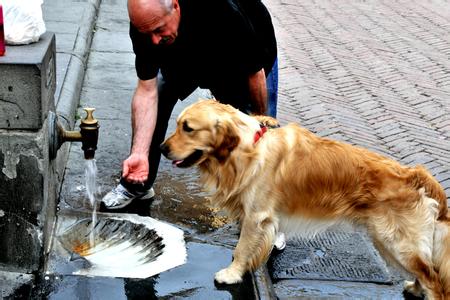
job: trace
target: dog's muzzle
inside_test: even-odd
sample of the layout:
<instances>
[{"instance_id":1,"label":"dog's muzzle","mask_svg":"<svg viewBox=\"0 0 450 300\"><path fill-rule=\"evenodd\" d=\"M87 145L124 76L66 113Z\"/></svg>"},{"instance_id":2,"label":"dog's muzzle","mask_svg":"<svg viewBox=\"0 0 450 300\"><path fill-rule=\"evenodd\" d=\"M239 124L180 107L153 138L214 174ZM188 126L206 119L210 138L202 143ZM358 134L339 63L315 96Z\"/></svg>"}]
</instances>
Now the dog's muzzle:
<instances>
[{"instance_id":1,"label":"dog's muzzle","mask_svg":"<svg viewBox=\"0 0 450 300\"><path fill-rule=\"evenodd\" d=\"M170 152L170 147L168 146L164 143L163 142L160 146L161 152L165 157L171 160L172 160L173 165L174 165L181 168L186 168L191 166L195 164L203 155L203 151L201 150L196 150L184 159L178 159L173 157Z\"/></svg>"},{"instance_id":2,"label":"dog's muzzle","mask_svg":"<svg viewBox=\"0 0 450 300\"><path fill-rule=\"evenodd\" d=\"M170 159L169 155L170 153L170 148L164 143L163 142L160 146L161 153L167 158Z\"/></svg>"}]
</instances>

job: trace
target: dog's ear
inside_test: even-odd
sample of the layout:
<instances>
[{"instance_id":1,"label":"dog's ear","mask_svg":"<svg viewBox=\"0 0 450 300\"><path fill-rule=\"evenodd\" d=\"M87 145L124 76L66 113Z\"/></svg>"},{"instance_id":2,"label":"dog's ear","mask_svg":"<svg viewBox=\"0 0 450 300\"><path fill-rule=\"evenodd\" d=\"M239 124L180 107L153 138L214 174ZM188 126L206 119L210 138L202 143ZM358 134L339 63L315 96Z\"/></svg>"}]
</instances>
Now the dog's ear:
<instances>
[{"instance_id":1,"label":"dog's ear","mask_svg":"<svg viewBox=\"0 0 450 300\"><path fill-rule=\"evenodd\" d=\"M218 122L216 125L216 133L217 137L215 149L213 155L217 158L219 162L224 162L228 157L232 151L236 148L240 141L240 137L237 133L235 126L231 123L228 122L224 123Z\"/></svg>"}]
</instances>

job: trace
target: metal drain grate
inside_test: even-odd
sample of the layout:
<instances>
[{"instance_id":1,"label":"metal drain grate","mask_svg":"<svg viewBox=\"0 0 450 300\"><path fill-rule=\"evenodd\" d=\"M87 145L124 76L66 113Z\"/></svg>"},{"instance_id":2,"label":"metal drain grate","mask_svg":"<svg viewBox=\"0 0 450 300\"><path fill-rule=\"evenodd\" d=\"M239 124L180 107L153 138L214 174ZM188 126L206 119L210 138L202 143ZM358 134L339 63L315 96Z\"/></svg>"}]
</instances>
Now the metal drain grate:
<instances>
[{"instance_id":1,"label":"metal drain grate","mask_svg":"<svg viewBox=\"0 0 450 300\"><path fill-rule=\"evenodd\" d=\"M341 280L342 281L353 281L392 284L391 279L383 261L371 244L358 232L338 232L328 231L318 235L312 239L305 239L301 238L288 241L286 248L283 252L273 257L269 263L269 269L274 280L287 279Z\"/></svg>"}]
</instances>

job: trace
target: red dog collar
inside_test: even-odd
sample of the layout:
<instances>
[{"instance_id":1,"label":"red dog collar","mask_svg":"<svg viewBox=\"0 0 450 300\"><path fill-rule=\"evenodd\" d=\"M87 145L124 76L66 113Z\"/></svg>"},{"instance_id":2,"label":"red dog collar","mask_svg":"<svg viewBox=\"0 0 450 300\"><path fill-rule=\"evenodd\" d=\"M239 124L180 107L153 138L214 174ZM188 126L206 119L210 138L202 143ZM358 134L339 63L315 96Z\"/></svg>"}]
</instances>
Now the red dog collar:
<instances>
[{"instance_id":1,"label":"red dog collar","mask_svg":"<svg viewBox=\"0 0 450 300\"><path fill-rule=\"evenodd\" d=\"M267 133L267 127L263 126L261 126L260 130L255 133L254 138L254 143L255 143L263 136L266 131Z\"/></svg>"}]
</instances>

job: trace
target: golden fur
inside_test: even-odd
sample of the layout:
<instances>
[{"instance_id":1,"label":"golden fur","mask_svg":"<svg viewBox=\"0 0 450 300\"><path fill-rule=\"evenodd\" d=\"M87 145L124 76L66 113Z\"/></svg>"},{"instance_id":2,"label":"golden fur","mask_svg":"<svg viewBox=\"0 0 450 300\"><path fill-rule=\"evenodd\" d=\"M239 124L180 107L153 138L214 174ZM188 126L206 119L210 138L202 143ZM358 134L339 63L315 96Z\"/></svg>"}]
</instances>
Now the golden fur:
<instances>
[{"instance_id":1,"label":"golden fur","mask_svg":"<svg viewBox=\"0 0 450 300\"><path fill-rule=\"evenodd\" d=\"M446 194L439 183L422 167L406 167L393 160L359 147L319 137L295 124L269 130L258 141L254 142L255 133L260 130L260 123L272 125L277 121L269 117L248 116L231 107L212 100L202 100L185 109L177 119L177 130L161 145L162 153L181 167L197 166L200 170L202 183L213 193L212 202L230 213L242 225L240 238L234 253L234 259L229 267L216 273L215 279L222 283L238 283L246 271L255 269L267 260L278 231L299 235L304 234L313 235L334 223L348 221L365 225L375 244L383 255L394 260L417 278L416 282L406 282L405 288L415 294L423 294L430 299L450 299L450 228Z\"/></svg>"}]
</instances>

